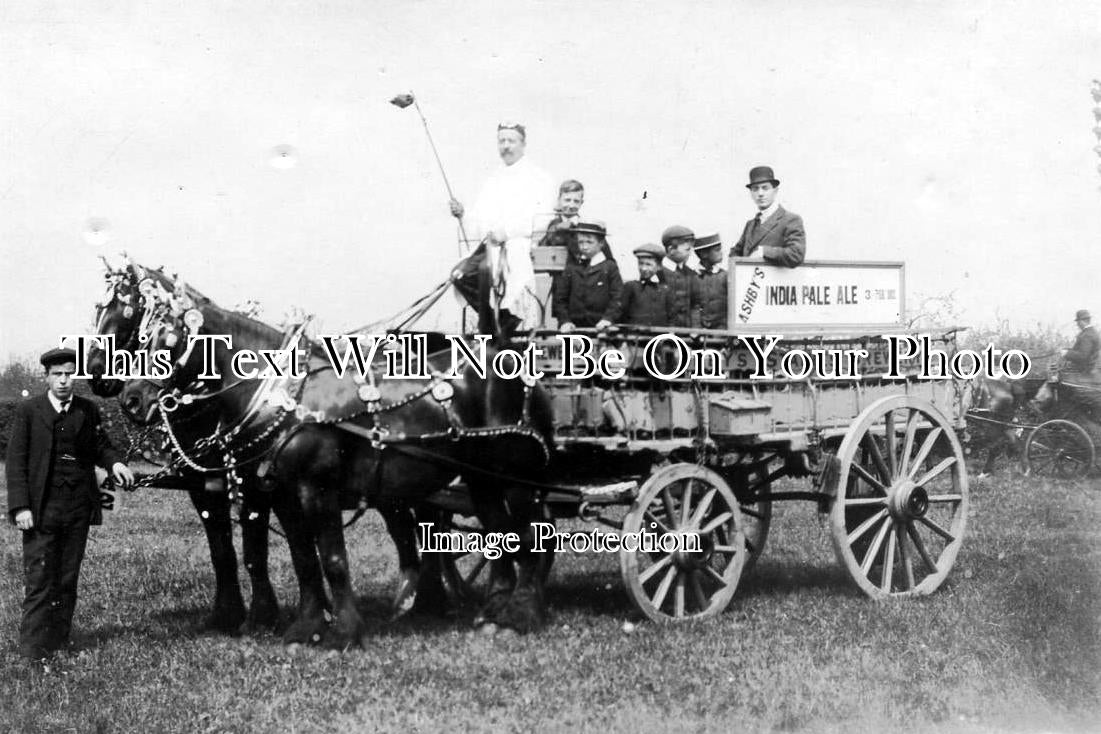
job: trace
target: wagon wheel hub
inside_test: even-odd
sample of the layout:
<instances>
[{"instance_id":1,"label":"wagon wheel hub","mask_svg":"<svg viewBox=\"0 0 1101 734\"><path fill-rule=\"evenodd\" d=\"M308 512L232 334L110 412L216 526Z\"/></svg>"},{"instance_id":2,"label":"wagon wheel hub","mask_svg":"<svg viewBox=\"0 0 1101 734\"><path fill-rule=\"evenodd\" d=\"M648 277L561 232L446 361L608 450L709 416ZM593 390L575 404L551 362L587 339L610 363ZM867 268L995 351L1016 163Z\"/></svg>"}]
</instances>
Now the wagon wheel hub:
<instances>
[{"instance_id":1,"label":"wagon wheel hub","mask_svg":"<svg viewBox=\"0 0 1101 734\"><path fill-rule=\"evenodd\" d=\"M677 550L671 553L673 564L683 571L699 570L710 563L714 550L714 542L710 536L699 534L699 551ZM676 532L675 534L680 535L678 548L688 548L690 540L687 533Z\"/></svg>"},{"instance_id":2,"label":"wagon wheel hub","mask_svg":"<svg viewBox=\"0 0 1101 734\"><path fill-rule=\"evenodd\" d=\"M891 487L889 491L888 506L891 515L897 520L913 520L924 516L928 510L929 506L928 494L924 488L916 484L911 480L907 479Z\"/></svg>"}]
</instances>

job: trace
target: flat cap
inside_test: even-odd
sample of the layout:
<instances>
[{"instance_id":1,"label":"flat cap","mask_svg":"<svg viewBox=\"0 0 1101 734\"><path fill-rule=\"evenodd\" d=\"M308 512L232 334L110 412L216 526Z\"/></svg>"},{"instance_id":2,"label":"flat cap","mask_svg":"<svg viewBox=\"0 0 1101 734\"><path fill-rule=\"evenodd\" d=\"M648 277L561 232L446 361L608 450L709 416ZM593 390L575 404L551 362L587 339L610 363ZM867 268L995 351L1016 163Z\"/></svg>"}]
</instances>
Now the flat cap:
<instances>
[{"instance_id":1,"label":"flat cap","mask_svg":"<svg viewBox=\"0 0 1101 734\"><path fill-rule=\"evenodd\" d=\"M672 225L663 232L661 237L663 246L667 247L674 242L683 239L694 239L694 232L686 226L680 225Z\"/></svg>"},{"instance_id":2,"label":"flat cap","mask_svg":"<svg viewBox=\"0 0 1101 734\"><path fill-rule=\"evenodd\" d=\"M1091 315L1089 311L1084 309L1081 309L1076 312L1075 320L1091 320Z\"/></svg>"},{"instance_id":3,"label":"flat cap","mask_svg":"<svg viewBox=\"0 0 1101 734\"><path fill-rule=\"evenodd\" d=\"M607 237L607 228L604 221L592 219L578 222L571 227L569 231L576 233L589 233L598 235L603 237Z\"/></svg>"},{"instance_id":4,"label":"flat cap","mask_svg":"<svg viewBox=\"0 0 1101 734\"><path fill-rule=\"evenodd\" d=\"M43 367L49 368L50 366L72 362L76 363L76 354L73 349L65 348L54 348L42 354L40 358L40 362Z\"/></svg>"},{"instance_id":5,"label":"flat cap","mask_svg":"<svg viewBox=\"0 0 1101 734\"><path fill-rule=\"evenodd\" d=\"M633 250L633 254L637 256L648 256L653 257L660 262L665 255L665 249L661 246L655 243L646 243L639 246Z\"/></svg>"},{"instance_id":6,"label":"flat cap","mask_svg":"<svg viewBox=\"0 0 1101 734\"><path fill-rule=\"evenodd\" d=\"M719 233L712 233L695 239L693 246L694 251L722 245Z\"/></svg>"}]
</instances>

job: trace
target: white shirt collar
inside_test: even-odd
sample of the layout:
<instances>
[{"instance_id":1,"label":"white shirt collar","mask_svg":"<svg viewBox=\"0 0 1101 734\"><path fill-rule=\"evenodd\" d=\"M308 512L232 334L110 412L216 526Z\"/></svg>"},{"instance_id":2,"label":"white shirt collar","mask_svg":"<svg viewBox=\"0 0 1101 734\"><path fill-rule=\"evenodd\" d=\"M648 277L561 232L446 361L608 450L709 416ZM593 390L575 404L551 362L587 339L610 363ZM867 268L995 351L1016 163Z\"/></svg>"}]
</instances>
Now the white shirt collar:
<instances>
[{"instance_id":1,"label":"white shirt collar","mask_svg":"<svg viewBox=\"0 0 1101 734\"><path fill-rule=\"evenodd\" d=\"M770 218L774 214L775 214L779 207L779 202L775 199L772 204L767 208L763 210L758 210L761 214L761 220L762 222Z\"/></svg>"},{"instance_id":2,"label":"white shirt collar","mask_svg":"<svg viewBox=\"0 0 1101 734\"><path fill-rule=\"evenodd\" d=\"M592 257L586 264L587 267L598 265L603 262L607 259L604 253L601 251Z\"/></svg>"},{"instance_id":3,"label":"white shirt collar","mask_svg":"<svg viewBox=\"0 0 1101 734\"><path fill-rule=\"evenodd\" d=\"M62 410L62 403L53 393L48 391L47 396L51 404L56 412L60 413ZM71 407L71 402L72 398L70 398L69 404Z\"/></svg>"},{"instance_id":4,"label":"white shirt collar","mask_svg":"<svg viewBox=\"0 0 1101 734\"><path fill-rule=\"evenodd\" d=\"M660 284L660 280L659 276L655 273L645 280L641 280L641 282L646 283Z\"/></svg>"},{"instance_id":5,"label":"white shirt collar","mask_svg":"<svg viewBox=\"0 0 1101 734\"><path fill-rule=\"evenodd\" d=\"M676 271L680 269L681 265L690 272L695 272L695 268L690 265L688 260L679 265L666 256L662 261L662 266L669 270Z\"/></svg>"}]
</instances>

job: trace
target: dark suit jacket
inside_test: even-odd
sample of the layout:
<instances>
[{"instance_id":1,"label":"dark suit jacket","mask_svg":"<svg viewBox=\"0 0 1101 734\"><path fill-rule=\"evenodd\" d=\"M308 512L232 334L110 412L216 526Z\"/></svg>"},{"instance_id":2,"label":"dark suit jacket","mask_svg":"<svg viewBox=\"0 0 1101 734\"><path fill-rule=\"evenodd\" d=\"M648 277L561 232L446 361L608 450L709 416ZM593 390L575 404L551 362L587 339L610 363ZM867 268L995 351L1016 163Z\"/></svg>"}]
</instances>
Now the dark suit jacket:
<instances>
[{"instance_id":1,"label":"dark suit jacket","mask_svg":"<svg viewBox=\"0 0 1101 734\"><path fill-rule=\"evenodd\" d=\"M1069 368L1084 373L1091 373L1097 365L1101 341L1095 328L1091 325L1080 330L1071 349L1065 354L1064 359Z\"/></svg>"},{"instance_id":2,"label":"dark suit jacket","mask_svg":"<svg viewBox=\"0 0 1101 734\"><path fill-rule=\"evenodd\" d=\"M754 220L748 220L742 234L734 248L734 254L738 256L748 256L760 247L765 260L770 263L794 268L803 262L806 248L804 225L800 216L790 212L779 206L772 216L762 221L756 233L750 236Z\"/></svg>"},{"instance_id":3,"label":"dark suit jacket","mask_svg":"<svg viewBox=\"0 0 1101 734\"><path fill-rule=\"evenodd\" d=\"M13 519L17 510L30 508L37 524L42 517L54 452L53 438L56 413L45 393L21 403L16 410L10 443L8 447L6 469L9 517ZM77 457L94 510L92 525L102 522L98 490L94 470L95 464L109 470L119 459L102 427L100 413L96 404L82 397L74 396L69 410L82 420L75 439Z\"/></svg>"},{"instance_id":4,"label":"dark suit jacket","mask_svg":"<svg viewBox=\"0 0 1101 734\"><path fill-rule=\"evenodd\" d=\"M593 327L602 319L613 323L618 321L621 312L623 284L616 262L612 259L606 259L595 265L580 265L565 269L555 283L553 298L553 314L560 323L570 322L579 327Z\"/></svg>"}]
</instances>

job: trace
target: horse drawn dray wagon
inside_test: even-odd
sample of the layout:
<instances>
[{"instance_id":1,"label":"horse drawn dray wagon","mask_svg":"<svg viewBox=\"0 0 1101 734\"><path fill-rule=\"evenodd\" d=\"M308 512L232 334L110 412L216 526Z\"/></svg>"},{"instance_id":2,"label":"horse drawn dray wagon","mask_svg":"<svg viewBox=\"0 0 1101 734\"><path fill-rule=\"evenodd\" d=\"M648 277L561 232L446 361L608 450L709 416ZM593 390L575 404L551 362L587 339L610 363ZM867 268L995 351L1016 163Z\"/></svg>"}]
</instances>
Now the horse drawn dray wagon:
<instances>
[{"instance_id":1,"label":"horse drawn dray wagon","mask_svg":"<svg viewBox=\"0 0 1101 734\"><path fill-rule=\"evenodd\" d=\"M623 327L600 333L582 329L591 360L611 349L624 356L625 373L615 379L565 377L577 343L549 330L534 336L553 409L558 468L539 490L548 517L570 517L603 524L632 539L642 532L699 539L695 549L617 545L623 582L635 606L652 621L676 621L709 617L729 605L741 577L764 550L775 501L809 500L828 513L836 557L863 592L875 598L921 595L935 590L948 575L962 541L968 509L967 476L957 430L962 429L967 387L957 380L922 380L920 360L891 360L901 338L902 265L890 263L809 263L797 270L764 266L758 261L732 260L730 322L740 326L729 331ZM954 331L927 339L924 345L951 357L955 347ZM775 483L786 477L807 479L806 490L776 490ZM430 500L454 507L454 487ZM475 561L462 579L475 576L483 561ZM769 353L767 335L782 335Z\"/></svg>"},{"instance_id":2,"label":"horse drawn dray wagon","mask_svg":"<svg viewBox=\"0 0 1101 734\"><path fill-rule=\"evenodd\" d=\"M904 268L898 263L807 263L796 271L735 258L730 268L730 331L623 328L564 337L552 329L533 334L525 346L543 379L454 379L435 366L426 380L382 383L372 363L355 380L321 361L301 326L284 335L162 283L137 295L133 269L115 277L113 308L101 308L98 331L169 351L167 379L146 381L179 457L201 470L286 484L265 496L285 526L300 580L300 617L287 639L318 639L327 625L338 646L356 638L364 628L351 598L337 499L353 492L360 506L386 507L396 496L449 518L447 538L468 536L488 550L488 530L535 520L546 535L522 565L512 602L535 604L554 549L616 551L628 596L653 621L695 620L720 613L732 600L742 575L765 548L775 501L808 500L828 512L835 554L861 590L877 599L929 594L946 580L962 543L968 510L967 476L957 430L962 429L967 387L958 380L924 380L926 351L950 358L956 348L954 332L922 337L923 355L899 354L898 343L919 344L901 328ZM267 346L272 353L306 355L309 366L297 376L285 363L279 380L214 380L201 377L207 361L239 365L241 352L212 344L213 357L200 357L189 336L233 333L238 345ZM479 558L448 547L436 555L452 588L466 591L491 554ZM216 407L196 443L185 446L170 428L190 404ZM617 533L555 534L553 520L572 517L614 528ZM398 512L386 520L400 551L411 549L408 519ZM452 520L470 514L500 520L505 506L513 518L484 529ZM487 505L485 486L504 483L514 494L502 505ZM617 373L572 374L576 362L620 366ZM325 623L321 567L333 591L333 623ZM129 385L123 394L135 413L153 415ZM810 486L798 491L775 485L782 478L805 478ZM504 610L502 619L525 627L524 611ZM195 462L197 448L219 460L204 466Z\"/></svg>"}]
</instances>

